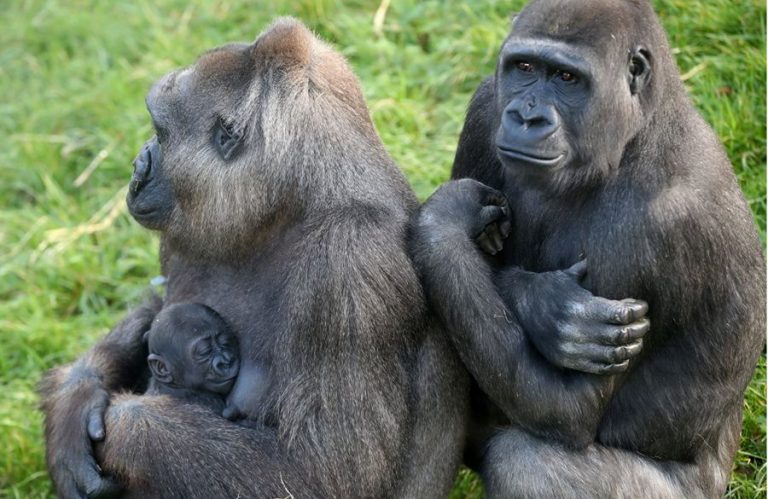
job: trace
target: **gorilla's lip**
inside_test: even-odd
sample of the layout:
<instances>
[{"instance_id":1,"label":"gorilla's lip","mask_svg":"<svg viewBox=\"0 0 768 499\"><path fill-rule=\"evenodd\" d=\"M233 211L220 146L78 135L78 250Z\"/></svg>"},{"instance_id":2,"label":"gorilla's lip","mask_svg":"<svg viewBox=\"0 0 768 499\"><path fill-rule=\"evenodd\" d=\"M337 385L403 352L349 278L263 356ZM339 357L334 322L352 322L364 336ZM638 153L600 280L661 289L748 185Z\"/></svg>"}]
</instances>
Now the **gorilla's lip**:
<instances>
[{"instance_id":1,"label":"gorilla's lip","mask_svg":"<svg viewBox=\"0 0 768 499\"><path fill-rule=\"evenodd\" d=\"M525 151L504 147L500 145L497 145L500 154L509 158L535 165L548 167L555 166L561 162L565 155L561 153L554 156L548 156L536 155Z\"/></svg>"},{"instance_id":2,"label":"gorilla's lip","mask_svg":"<svg viewBox=\"0 0 768 499\"><path fill-rule=\"evenodd\" d=\"M157 213L160 209L153 207L129 206L129 210L131 214L136 220L140 222L145 221L151 221L155 218Z\"/></svg>"}]
</instances>

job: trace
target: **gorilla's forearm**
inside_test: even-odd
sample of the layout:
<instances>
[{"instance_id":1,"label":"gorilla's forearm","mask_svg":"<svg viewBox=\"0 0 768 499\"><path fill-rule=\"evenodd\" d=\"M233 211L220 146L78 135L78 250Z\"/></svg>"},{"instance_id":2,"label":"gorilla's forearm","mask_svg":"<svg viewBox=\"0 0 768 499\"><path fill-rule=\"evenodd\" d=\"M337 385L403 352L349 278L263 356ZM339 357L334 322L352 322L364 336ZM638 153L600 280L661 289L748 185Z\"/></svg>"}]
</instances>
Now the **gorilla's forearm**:
<instances>
[{"instance_id":1,"label":"gorilla's forearm","mask_svg":"<svg viewBox=\"0 0 768 499\"><path fill-rule=\"evenodd\" d=\"M474 243L456 233L451 235L443 231L438 236L426 225L417 223L414 231L413 252L414 261L420 270L428 295L437 314L442 318L465 365L483 390L503 411L510 420L536 433L556 437L575 446L582 446L593 440L597 426L614 386L614 379L558 370L539 355L528 341L514 314L505 305L496 289L489 266L485 263Z\"/></svg>"},{"instance_id":2,"label":"gorilla's forearm","mask_svg":"<svg viewBox=\"0 0 768 499\"><path fill-rule=\"evenodd\" d=\"M307 481L308 474L279 447L276 431L253 423L248 427L237 425L223 419L207 408L193 403L179 405L178 400L164 396L141 396L122 394L113 399L105 418L107 437L95 447L98 458L105 472L121 477L129 497L321 497L319 491L313 489ZM191 449L198 455L212 459L186 459L182 460L184 472L179 472L179 463L174 459L179 449ZM126 446L130 446L133 452L126 452Z\"/></svg>"},{"instance_id":3,"label":"gorilla's forearm","mask_svg":"<svg viewBox=\"0 0 768 499\"><path fill-rule=\"evenodd\" d=\"M111 392L124 388L134 388L142 383L142 366L146 367L146 350L141 338L161 306L161 300L154 295L146 303L130 312L110 333L73 364L54 369L47 373L40 385L41 406L45 416L46 450L46 459L53 480L61 497L81 497L85 495L99 495L113 490L117 486L101 475L100 469L92 457L91 441L98 441L105 437L103 417L109 402Z\"/></svg>"},{"instance_id":4,"label":"gorilla's forearm","mask_svg":"<svg viewBox=\"0 0 768 499\"><path fill-rule=\"evenodd\" d=\"M506 306L512 310L526 334L526 338L533 343L537 351L555 366L595 374L618 374L626 371L632 359L639 355L642 349L642 337L650 330L650 322L645 316L648 311L647 303L636 299L611 300L593 295L578 283L587 272L586 261L581 261L564 271L530 272L517 267L510 267L493 274L496 287Z\"/></svg>"}]
</instances>

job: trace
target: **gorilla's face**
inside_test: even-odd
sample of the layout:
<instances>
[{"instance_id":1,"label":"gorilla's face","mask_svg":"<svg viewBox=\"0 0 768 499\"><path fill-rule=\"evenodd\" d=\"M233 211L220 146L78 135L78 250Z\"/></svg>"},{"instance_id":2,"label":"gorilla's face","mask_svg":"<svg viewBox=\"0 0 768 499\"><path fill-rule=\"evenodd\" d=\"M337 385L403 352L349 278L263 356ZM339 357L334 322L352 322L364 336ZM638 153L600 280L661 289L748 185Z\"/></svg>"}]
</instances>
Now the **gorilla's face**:
<instances>
[{"instance_id":1,"label":"gorilla's face","mask_svg":"<svg viewBox=\"0 0 768 499\"><path fill-rule=\"evenodd\" d=\"M157 315L150 330L145 334L149 352L148 361L149 367L156 380L165 384L188 389L225 395L231 390L239 371L240 357L237 337L219 315L207 306L194 303L176 303L166 308Z\"/></svg>"},{"instance_id":2,"label":"gorilla's face","mask_svg":"<svg viewBox=\"0 0 768 499\"><path fill-rule=\"evenodd\" d=\"M357 81L342 58L317 39L302 25L294 20L284 19L276 22L252 44L230 44L206 53L192 66L172 72L155 83L145 99L156 133L142 148L136 159L127 201L131 213L142 225L162 232L177 250L198 253L210 258L233 258L233 253L242 252L279 220L296 216L305 209L314 173L326 150L333 145L321 133L334 127L334 122L356 121L355 129L375 136Z\"/></svg>"},{"instance_id":3,"label":"gorilla's face","mask_svg":"<svg viewBox=\"0 0 768 499\"><path fill-rule=\"evenodd\" d=\"M159 230L167 230L173 219L181 216L181 211L194 209L206 194L193 185L199 175L209 176L210 183L222 187L219 180L228 175L226 169L235 170L236 157L244 152L245 135L251 116L236 114L237 105L248 85L251 68L251 45L229 45L205 54L194 66L169 73L154 84L145 100L157 135L145 143L134 162L134 171L128 194L128 206L135 219L148 228Z\"/></svg>"},{"instance_id":4,"label":"gorilla's face","mask_svg":"<svg viewBox=\"0 0 768 499\"><path fill-rule=\"evenodd\" d=\"M538 6L533 15L524 10L514 22L512 32L500 51L496 74L497 126L493 139L499 159L507 168L570 186L577 186L617 167L627 144L642 127L644 120L639 94L649 79L650 65L644 48L632 44L632 36L619 33L623 40L612 33L580 29L579 22L592 23L593 18L567 17L547 10L568 8L559 3ZM569 24L557 25L549 21L560 18L570 19ZM579 37L587 33L594 38L584 44ZM600 10L603 6L595 3L591 10ZM570 6L583 10L577 1Z\"/></svg>"}]
</instances>

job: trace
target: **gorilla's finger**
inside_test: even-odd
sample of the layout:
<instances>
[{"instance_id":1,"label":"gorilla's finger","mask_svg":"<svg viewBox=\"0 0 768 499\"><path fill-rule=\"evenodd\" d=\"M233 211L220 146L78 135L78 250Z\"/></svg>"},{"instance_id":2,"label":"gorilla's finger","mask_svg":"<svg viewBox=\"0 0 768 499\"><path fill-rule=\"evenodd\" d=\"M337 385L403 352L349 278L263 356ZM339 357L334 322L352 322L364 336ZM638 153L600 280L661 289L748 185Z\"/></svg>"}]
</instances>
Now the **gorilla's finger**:
<instances>
[{"instance_id":1,"label":"gorilla's finger","mask_svg":"<svg viewBox=\"0 0 768 499\"><path fill-rule=\"evenodd\" d=\"M56 487L57 497L65 499L87 499L87 496L82 492L80 490L71 471L64 471L65 477L57 473Z\"/></svg>"},{"instance_id":2,"label":"gorilla's finger","mask_svg":"<svg viewBox=\"0 0 768 499\"><path fill-rule=\"evenodd\" d=\"M487 226L484 232L487 236L495 250L498 252L503 249L503 240L497 223L494 223L488 226Z\"/></svg>"},{"instance_id":3,"label":"gorilla's finger","mask_svg":"<svg viewBox=\"0 0 768 499\"><path fill-rule=\"evenodd\" d=\"M600 366L599 370L594 374L611 375L617 374L625 372L629 366L629 360L616 364L609 364Z\"/></svg>"},{"instance_id":4,"label":"gorilla's finger","mask_svg":"<svg viewBox=\"0 0 768 499\"><path fill-rule=\"evenodd\" d=\"M501 207L503 212L505 216L509 216L509 204L507 199L505 195L501 192L492 188L488 187L488 193L485 199L485 204L495 205Z\"/></svg>"},{"instance_id":5,"label":"gorilla's finger","mask_svg":"<svg viewBox=\"0 0 768 499\"><path fill-rule=\"evenodd\" d=\"M104 492L113 490L113 483L101 475L101 470L95 460L91 455L79 461L83 464L72 469L72 473L78 486L78 497L88 498L101 497Z\"/></svg>"},{"instance_id":6,"label":"gorilla's finger","mask_svg":"<svg viewBox=\"0 0 768 499\"><path fill-rule=\"evenodd\" d=\"M595 297L587 303L585 313L586 317L599 322L618 325L628 325L644 317L648 310L647 303L638 300L628 299L617 301L599 297Z\"/></svg>"},{"instance_id":7,"label":"gorilla's finger","mask_svg":"<svg viewBox=\"0 0 768 499\"><path fill-rule=\"evenodd\" d=\"M477 243L482 250L487 253L491 255L496 255L498 252L493 242L484 230L476 240Z\"/></svg>"},{"instance_id":8,"label":"gorilla's finger","mask_svg":"<svg viewBox=\"0 0 768 499\"><path fill-rule=\"evenodd\" d=\"M648 306L646 302L640 300L630 299L624 299L619 302L620 304L615 309L611 317L611 322L617 324L629 324L634 322L645 316L648 311Z\"/></svg>"},{"instance_id":9,"label":"gorilla's finger","mask_svg":"<svg viewBox=\"0 0 768 499\"><path fill-rule=\"evenodd\" d=\"M500 220L505 218L504 211L502 207L494 205L488 205L483 207L480 211L479 219L482 226L486 226L492 223Z\"/></svg>"},{"instance_id":10,"label":"gorilla's finger","mask_svg":"<svg viewBox=\"0 0 768 499\"><path fill-rule=\"evenodd\" d=\"M502 237L502 238L506 239L509 235L511 231L512 225L511 221L507 219L507 220L502 221L499 225L499 230Z\"/></svg>"},{"instance_id":11,"label":"gorilla's finger","mask_svg":"<svg viewBox=\"0 0 768 499\"><path fill-rule=\"evenodd\" d=\"M605 326L600 338L601 343L606 345L625 346L633 343L644 336L650 329L650 321L646 318L642 318L635 322L621 327L611 326Z\"/></svg>"},{"instance_id":12,"label":"gorilla's finger","mask_svg":"<svg viewBox=\"0 0 768 499\"><path fill-rule=\"evenodd\" d=\"M582 259L564 271L564 272L578 281L580 281L586 276L587 272L587 259Z\"/></svg>"},{"instance_id":13,"label":"gorilla's finger","mask_svg":"<svg viewBox=\"0 0 768 499\"><path fill-rule=\"evenodd\" d=\"M581 360L572 363L571 365L565 366L570 369L586 373L600 375L606 375L617 374L626 371L629 365L629 360L616 364L609 364L601 363L585 360Z\"/></svg>"},{"instance_id":14,"label":"gorilla's finger","mask_svg":"<svg viewBox=\"0 0 768 499\"><path fill-rule=\"evenodd\" d=\"M637 356L642 351L642 339L629 344L616 347L611 346L593 345L588 345L584 350L584 355L589 361L600 364L621 364Z\"/></svg>"},{"instance_id":15,"label":"gorilla's finger","mask_svg":"<svg viewBox=\"0 0 768 499\"><path fill-rule=\"evenodd\" d=\"M100 476L98 480L87 483L85 488L86 496L90 499L106 499L116 497L122 492L122 488L113 477L107 476Z\"/></svg>"}]
</instances>

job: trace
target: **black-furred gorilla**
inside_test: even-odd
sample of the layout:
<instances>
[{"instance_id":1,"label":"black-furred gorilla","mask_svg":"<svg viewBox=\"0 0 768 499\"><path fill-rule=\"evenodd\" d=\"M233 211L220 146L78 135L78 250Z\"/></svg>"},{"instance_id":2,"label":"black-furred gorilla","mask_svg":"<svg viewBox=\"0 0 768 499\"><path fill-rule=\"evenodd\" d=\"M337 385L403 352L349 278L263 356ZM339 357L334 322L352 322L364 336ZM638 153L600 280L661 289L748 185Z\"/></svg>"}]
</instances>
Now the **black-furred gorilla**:
<instances>
[{"instance_id":1,"label":"black-furred gorilla","mask_svg":"<svg viewBox=\"0 0 768 499\"><path fill-rule=\"evenodd\" d=\"M467 376L448 339L430 318L419 279L406 252L406 225L418 204L399 169L388 156L370 119L358 82L343 58L296 21L281 19L252 44L231 44L206 53L191 67L170 73L153 86L146 101L158 135L147 143L137 159L128 201L132 215L145 226L161 231L161 264L168 281L164 305L192 301L214 308L239 336L242 360L234 391L248 391L248 375L256 364L269 366L267 395L255 408L240 407L245 414L258 414L253 429L234 424L197 405L170 398L114 393L137 386L145 376L147 351L141 340L158 308L156 301L138 309L74 364L51 372L43 385L48 467L61 497L95 496L112 489L102 471L113 476L134 497L442 497L449 491L461 456L468 402Z\"/></svg>"},{"instance_id":2,"label":"black-furred gorilla","mask_svg":"<svg viewBox=\"0 0 768 499\"><path fill-rule=\"evenodd\" d=\"M663 32L648 0L541 0L531 2L519 15L501 49L496 74L482 83L471 102L454 164L453 181L439 189L423 206L414 226L413 252L432 304L444 320L465 363L483 393L475 401L474 451L490 497L715 497L724 493L739 440L743 394L762 348L765 331L765 269L754 222L716 135L691 106ZM554 368L551 364L571 366L571 371ZM602 346L586 339L602 338Z\"/></svg>"}]
</instances>

